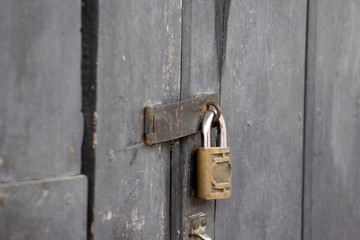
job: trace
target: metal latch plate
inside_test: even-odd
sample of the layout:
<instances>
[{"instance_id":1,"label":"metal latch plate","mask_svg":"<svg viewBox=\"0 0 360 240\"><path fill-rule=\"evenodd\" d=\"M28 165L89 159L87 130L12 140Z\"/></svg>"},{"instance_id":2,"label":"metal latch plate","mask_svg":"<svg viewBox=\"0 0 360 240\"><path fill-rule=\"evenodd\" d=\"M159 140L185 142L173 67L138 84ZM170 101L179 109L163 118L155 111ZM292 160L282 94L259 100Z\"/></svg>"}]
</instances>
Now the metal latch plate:
<instances>
[{"instance_id":1,"label":"metal latch plate","mask_svg":"<svg viewBox=\"0 0 360 240\"><path fill-rule=\"evenodd\" d=\"M193 134L199 131L201 120L206 110L206 103L210 101L217 103L219 98L218 94L205 94L203 95L199 95L192 99L191 99L169 104L162 104L147 106L144 109L144 144L151 145L162 142L169 141Z\"/></svg>"}]
</instances>

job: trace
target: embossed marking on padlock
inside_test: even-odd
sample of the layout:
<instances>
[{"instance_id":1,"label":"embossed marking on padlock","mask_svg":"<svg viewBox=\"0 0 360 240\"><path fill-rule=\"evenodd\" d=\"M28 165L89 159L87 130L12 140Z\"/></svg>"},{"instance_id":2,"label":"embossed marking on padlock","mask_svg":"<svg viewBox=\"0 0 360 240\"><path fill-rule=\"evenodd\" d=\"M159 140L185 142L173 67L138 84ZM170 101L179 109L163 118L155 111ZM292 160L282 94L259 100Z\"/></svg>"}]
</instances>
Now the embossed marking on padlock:
<instances>
[{"instance_id":1,"label":"embossed marking on padlock","mask_svg":"<svg viewBox=\"0 0 360 240\"><path fill-rule=\"evenodd\" d=\"M222 199L229 198L231 194L231 168L230 149L227 145L226 137L226 123L222 114L219 119L220 137L219 141L220 145L219 147L210 147L211 137L210 132L212 123L215 113L211 110L205 114L203 121L202 130L204 141L204 147L197 148L197 196L201 199L209 200L216 199Z\"/></svg>"}]
</instances>

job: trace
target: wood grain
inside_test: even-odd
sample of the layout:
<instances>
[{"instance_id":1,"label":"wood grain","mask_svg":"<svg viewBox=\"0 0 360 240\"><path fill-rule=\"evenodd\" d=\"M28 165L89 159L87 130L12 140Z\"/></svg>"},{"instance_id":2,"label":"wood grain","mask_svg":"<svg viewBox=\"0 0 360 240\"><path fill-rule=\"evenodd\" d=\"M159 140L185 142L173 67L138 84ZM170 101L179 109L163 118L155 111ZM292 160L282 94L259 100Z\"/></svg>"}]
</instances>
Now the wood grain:
<instances>
[{"instance_id":1,"label":"wood grain","mask_svg":"<svg viewBox=\"0 0 360 240\"><path fill-rule=\"evenodd\" d=\"M28 1L24 0L17 1L1 1L0 16L0 51L0 70L1 74L0 85L0 182L72 175L80 173L80 158L82 134L80 65L81 48L80 43L80 2L68 0L63 1L41 0Z\"/></svg>"},{"instance_id":2,"label":"wood grain","mask_svg":"<svg viewBox=\"0 0 360 240\"><path fill-rule=\"evenodd\" d=\"M215 239L229 240L234 239L288 239L301 240L302 185L304 82L306 16L306 0L276 1L242 1L231 1L227 30L226 52L221 81L221 103L228 128L228 143L232 150L232 197L228 200L216 201Z\"/></svg>"},{"instance_id":3,"label":"wood grain","mask_svg":"<svg viewBox=\"0 0 360 240\"><path fill-rule=\"evenodd\" d=\"M351 0L337 1L310 0L309 11L309 23L307 69L306 106L305 184L304 233L304 240L331 240L340 239L344 240L359 239L360 233L360 207L359 203L360 195L360 119L360 50L359 46L360 38L360 2Z\"/></svg>"},{"instance_id":4,"label":"wood grain","mask_svg":"<svg viewBox=\"0 0 360 240\"><path fill-rule=\"evenodd\" d=\"M181 1L130 0L124 1L107 0L100 1L99 10L98 69L96 115L97 122L96 135L93 140L96 150L94 224L94 239L168 239L169 234L170 196L170 143L149 146L144 146L142 137L143 131L143 111L145 104L178 102L180 95L180 61L181 39Z\"/></svg>"},{"instance_id":5,"label":"wood grain","mask_svg":"<svg viewBox=\"0 0 360 240\"><path fill-rule=\"evenodd\" d=\"M51 239L57 240L76 239L86 239L86 219L87 197L87 188L86 177L81 175L74 177L66 177L38 180L0 184L0 239L23 240L28 240Z\"/></svg>"}]
</instances>

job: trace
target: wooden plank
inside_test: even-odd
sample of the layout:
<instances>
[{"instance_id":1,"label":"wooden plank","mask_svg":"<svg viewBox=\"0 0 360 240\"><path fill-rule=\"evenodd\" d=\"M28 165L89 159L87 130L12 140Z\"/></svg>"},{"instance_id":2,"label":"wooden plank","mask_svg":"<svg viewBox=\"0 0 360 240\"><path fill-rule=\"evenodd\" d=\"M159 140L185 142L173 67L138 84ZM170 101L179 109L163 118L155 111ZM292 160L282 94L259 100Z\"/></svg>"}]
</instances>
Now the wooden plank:
<instances>
[{"instance_id":1,"label":"wooden plank","mask_svg":"<svg viewBox=\"0 0 360 240\"><path fill-rule=\"evenodd\" d=\"M131 0L124 1L110 0L100 1L99 10L99 36L97 98L97 118L96 137L93 142L96 147L94 225L94 239L168 239L169 235L170 167L170 144L160 144L152 146L144 146L142 138L143 132L143 111L145 104L178 102L180 92L180 75L181 1Z\"/></svg>"},{"instance_id":2,"label":"wooden plank","mask_svg":"<svg viewBox=\"0 0 360 240\"><path fill-rule=\"evenodd\" d=\"M86 221L87 199L87 184L85 176L77 176L73 177L67 177L48 179L30 181L6 183L0 184L0 239L24 240L53 239L86 239Z\"/></svg>"},{"instance_id":3,"label":"wooden plank","mask_svg":"<svg viewBox=\"0 0 360 240\"><path fill-rule=\"evenodd\" d=\"M221 87L221 103L228 129L228 142L232 149L232 196L229 200L216 201L216 220L215 239L301 239L302 178L304 87L304 72L306 16L307 0L275 1L242 1L231 1L227 30L226 57L222 74Z\"/></svg>"},{"instance_id":4,"label":"wooden plank","mask_svg":"<svg viewBox=\"0 0 360 240\"><path fill-rule=\"evenodd\" d=\"M359 239L360 233L360 207L359 203L360 195L360 167L359 162L360 150L359 146L360 138L360 50L359 46L360 38L360 2L348 0L340 1L310 0L309 11L308 55L307 60L306 115L305 176L304 227L304 239L328 240L343 239L341 240Z\"/></svg>"},{"instance_id":5,"label":"wooden plank","mask_svg":"<svg viewBox=\"0 0 360 240\"><path fill-rule=\"evenodd\" d=\"M220 53L221 49L220 40L221 15L218 11L221 3L216 1L184 0L183 5L182 49L182 68L181 99L183 100L191 98L195 95L201 93L217 93L219 90L220 74ZM171 239L190 239L188 235L188 216L192 215L199 212L205 212L208 220L207 231L210 237L214 237L214 201L206 201L200 200L195 197L195 156L194 151L197 146L201 146L201 134L196 134L190 137L182 139L177 143L173 145L171 173L172 181L172 200L171 205L172 209L171 224Z\"/></svg>"},{"instance_id":6,"label":"wooden plank","mask_svg":"<svg viewBox=\"0 0 360 240\"><path fill-rule=\"evenodd\" d=\"M0 182L70 175L80 173L80 156L82 132L81 99L80 68L80 1L34 0L35 1L20 0L18 1L1 1L0 16L0 70L1 74L0 89Z\"/></svg>"}]
</instances>

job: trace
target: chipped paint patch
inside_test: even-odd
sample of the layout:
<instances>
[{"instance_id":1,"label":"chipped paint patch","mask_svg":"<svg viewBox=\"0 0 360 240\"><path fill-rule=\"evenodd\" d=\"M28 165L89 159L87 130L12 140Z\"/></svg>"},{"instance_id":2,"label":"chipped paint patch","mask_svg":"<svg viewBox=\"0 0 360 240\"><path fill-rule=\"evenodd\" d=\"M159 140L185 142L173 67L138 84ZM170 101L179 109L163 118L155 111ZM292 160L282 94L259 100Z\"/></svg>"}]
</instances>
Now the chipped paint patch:
<instances>
[{"instance_id":1,"label":"chipped paint patch","mask_svg":"<svg viewBox=\"0 0 360 240\"><path fill-rule=\"evenodd\" d=\"M97 135L95 131L93 134L92 144L92 148L95 149L96 149L97 145ZM98 116L96 111L95 113L94 111L93 116L93 125L95 126L97 123Z\"/></svg>"},{"instance_id":2,"label":"chipped paint patch","mask_svg":"<svg viewBox=\"0 0 360 240\"><path fill-rule=\"evenodd\" d=\"M95 125L97 122L98 117L97 112L94 112L93 115L93 124Z\"/></svg>"},{"instance_id":3,"label":"chipped paint patch","mask_svg":"<svg viewBox=\"0 0 360 240\"><path fill-rule=\"evenodd\" d=\"M95 133L93 133L93 137L92 146L93 149L96 149L97 145L97 134Z\"/></svg>"},{"instance_id":4,"label":"chipped paint patch","mask_svg":"<svg viewBox=\"0 0 360 240\"><path fill-rule=\"evenodd\" d=\"M113 219L114 216L115 218L115 216L111 210L107 210L109 211L102 213L102 222L111 221L109 220Z\"/></svg>"},{"instance_id":5,"label":"chipped paint patch","mask_svg":"<svg viewBox=\"0 0 360 240\"><path fill-rule=\"evenodd\" d=\"M126 221L126 229L129 230L140 230L144 229L145 223L145 217L143 216L138 216L138 209L139 208L135 207L132 209L131 216L131 221Z\"/></svg>"},{"instance_id":6,"label":"chipped paint patch","mask_svg":"<svg viewBox=\"0 0 360 240\"><path fill-rule=\"evenodd\" d=\"M109 162L110 161L115 161L116 160L115 151L111 149L110 149L108 157Z\"/></svg>"},{"instance_id":7,"label":"chipped paint patch","mask_svg":"<svg viewBox=\"0 0 360 240\"><path fill-rule=\"evenodd\" d=\"M69 147L68 150L69 155L71 156L75 155L76 151L75 145L74 147L73 145Z\"/></svg>"},{"instance_id":8,"label":"chipped paint patch","mask_svg":"<svg viewBox=\"0 0 360 240\"><path fill-rule=\"evenodd\" d=\"M91 235L94 235L95 228L95 224L93 221L91 224L90 231Z\"/></svg>"},{"instance_id":9,"label":"chipped paint patch","mask_svg":"<svg viewBox=\"0 0 360 240\"><path fill-rule=\"evenodd\" d=\"M5 193L0 193L0 204L1 206L5 206L7 203L9 198L9 194Z\"/></svg>"}]
</instances>

